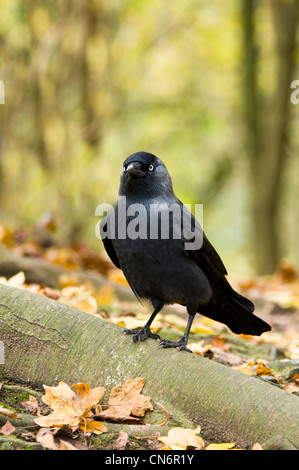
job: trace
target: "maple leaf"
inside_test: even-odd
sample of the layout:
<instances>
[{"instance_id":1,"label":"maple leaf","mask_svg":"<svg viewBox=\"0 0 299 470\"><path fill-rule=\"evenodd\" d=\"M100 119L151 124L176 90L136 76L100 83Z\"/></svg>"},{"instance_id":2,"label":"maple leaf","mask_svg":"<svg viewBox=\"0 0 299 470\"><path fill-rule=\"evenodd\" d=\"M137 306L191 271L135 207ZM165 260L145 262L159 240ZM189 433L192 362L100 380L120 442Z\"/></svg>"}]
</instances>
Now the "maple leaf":
<instances>
[{"instance_id":1,"label":"maple leaf","mask_svg":"<svg viewBox=\"0 0 299 470\"><path fill-rule=\"evenodd\" d=\"M167 449L174 450L185 450L188 448L202 449L205 445L203 439L198 435L201 429L199 425L195 430L178 427L169 430L167 436L163 436L157 439L164 444L166 451Z\"/></svg>"},{"instance_id":2,"label":"maple leaf","mask_svg":"<svg viewBox=\"0 0 299 470\"><path fill-rule=\"evenodd\" d=\"M42 398L43 402L50 406L53 411L50 415L40 417L35 419L34 422L42 427L58 428L66 425L74 430L78 428L86 432L94 432L98 434L107 431L107 428L101 423L94 421L91 411L93 407L97 406L105 391L105 387L99 387L92 389L85 383L80 383L73 386L76 390L75 393L65 382L59 382L58 386L54 387L44 386L46 394Z\"/></svg>"},{"instance_id":3,"label":"maple leaf","mask_svg":"<svg viewBox=\"0 0 299 470\"><path fill-rule=\"evenodd\" d=\"M129 418L132 416L143 417L146 411L153 410L153 406L150 401L150 397L141 394L145 382L145 378L137 378L133 379L128 379L124 385L116 385L111 391L108 403L110 406L104 411L100 415L101 418L117 420L124 420Z\"/></svg>"}]
</instances>

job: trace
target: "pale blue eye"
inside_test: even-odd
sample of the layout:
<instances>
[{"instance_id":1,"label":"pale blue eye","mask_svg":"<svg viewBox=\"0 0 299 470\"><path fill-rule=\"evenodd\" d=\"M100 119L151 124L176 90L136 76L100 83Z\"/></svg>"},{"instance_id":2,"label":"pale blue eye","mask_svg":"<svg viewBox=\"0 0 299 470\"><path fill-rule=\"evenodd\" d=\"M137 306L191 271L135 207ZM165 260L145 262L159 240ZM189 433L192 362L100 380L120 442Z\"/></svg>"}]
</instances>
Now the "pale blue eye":
<instances>
[{"instance_id":1,"label":"pale blue eye","mask_svg":"<svg viewBox=\"0 0 299 470\"><path fill-rule=\"evenodd\" d=\"M153 171L154 170L154 166L152 164L150 165L149 165L148 169L149 171Z\"/></svg>"}]
</instances>

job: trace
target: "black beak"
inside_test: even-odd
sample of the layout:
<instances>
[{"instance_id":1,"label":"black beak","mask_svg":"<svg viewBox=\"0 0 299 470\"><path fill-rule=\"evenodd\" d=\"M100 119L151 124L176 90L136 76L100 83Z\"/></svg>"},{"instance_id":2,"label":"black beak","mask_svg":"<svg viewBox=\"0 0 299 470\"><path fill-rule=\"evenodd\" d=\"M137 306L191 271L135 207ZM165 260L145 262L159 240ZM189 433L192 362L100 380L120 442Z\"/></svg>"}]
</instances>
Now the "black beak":
<instances>
[{"instance_id":1,"label":"black beak","mask_svg":"<svg viewBox=\"0 0 299 470\"><path fill-rule=\"evenodd\" d=\"M130 175L138 177L144 176L146 174L144 173L146 172L142 171L142 167L140 163L138 162L131 162L126 168L126 172Z\"/></svg>"}]
</instances>

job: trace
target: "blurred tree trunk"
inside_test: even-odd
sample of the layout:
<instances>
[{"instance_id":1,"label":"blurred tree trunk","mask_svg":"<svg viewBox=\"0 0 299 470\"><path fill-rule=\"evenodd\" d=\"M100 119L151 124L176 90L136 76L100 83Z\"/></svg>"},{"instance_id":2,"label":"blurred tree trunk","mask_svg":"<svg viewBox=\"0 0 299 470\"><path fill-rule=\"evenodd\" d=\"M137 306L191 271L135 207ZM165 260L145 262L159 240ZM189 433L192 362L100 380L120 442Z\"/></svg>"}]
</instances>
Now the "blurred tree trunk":
<instances>
[{"instance_id":1,"label":"blurred tree trunk","mask_svg":"<svg viewBox=\"0 0 299 470\"><path fill-rule=\"evenodd\" d=\"M79 0L78 5L78 23L80 24L81 32L81 45L79 53L79 64L80 68L79 73L79 82L81 97L81 104L84 114L84 138L89 145L96 145L101 137L101 123L94 110L93 94L94 90L92 86L88 55L88 47L91 40L96 31L97 26L101 19L99 16L103 13L97 4L96 8L92 0Z\"/></svg>"},{"instance_id":2,"label":"blurred tree trunk","mask_svg":"<svg viewBox=\"0 0 299 470\"><path fill-rule=\"evenodd\" d=\"M29 90L32 100L32 111L34 127L34 139L33 147L36 151L39 162L41 166L45 171L49 170L50 166L46 144L45 135L44 97L42 92L41 79L41 74L40 74L37 66L31 66L32 70L30 75ZM31 18L33 17L35 6L35 2L29 1L26 6L27 22L31 38L31 45L32 49L37 47L39 40L36 35Z\"/></svg>"},{"instance_id":3,"label":"blurred tree trunk","mask_svg":"<svg viewBox=\"0 0 299 470\"><path fill-rule=\"evenodd\" d=\"M288 130L291 118L290 85L295 67L295 59L296 37L298 22L299 0L272 0L271 5L276 42L276 73L273 79L276 83L273 94L268 97L262 96L259 90L257 77L258 59L258 47L256 41L254 16L259 3L255 0L243 0L242 18L244 34L244 113L247 137L246 149L249 158L252 184L252 217L255 229L254 246L257 269L260 274L270 273L274 271L280 259L281 253L279 243L281 228L279 224L279 216L280 204L283 188L283 179L288 157Z\"/></svg>"}]
</instances>

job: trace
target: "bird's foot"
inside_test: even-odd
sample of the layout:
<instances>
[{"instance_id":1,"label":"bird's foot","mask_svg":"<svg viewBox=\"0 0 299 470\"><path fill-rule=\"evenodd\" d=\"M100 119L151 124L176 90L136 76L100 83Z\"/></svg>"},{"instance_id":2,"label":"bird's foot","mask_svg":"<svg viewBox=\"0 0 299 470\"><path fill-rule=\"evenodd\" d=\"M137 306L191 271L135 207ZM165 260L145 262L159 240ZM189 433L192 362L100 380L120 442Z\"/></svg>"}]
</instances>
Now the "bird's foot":
<instances>
[{"instance_id":1,"label":"bird's foot","mask_svg":"<svg viewBox=\"0 0 299 470\"><path fill-rule=\"evenodd\" d=\"M149 327L145 326L140 330L136 330L126 329L125 328L124 333L128 335L133 335L132 338L132 342L143 341L150 337L157 340L158 339L160 339L159 335L152 333Z\"/></svg>"},{"instance_id":2,"label":"bird's foot","mask_svg":"<svg viewBox=\"0 0 299 470\"><path fill-rule=\"evenodd\" d=\"M158 347L169 348L177 348L180 350L184 350L188 352L192 353L192 351L186 347L187 341L183 339L182 339L178 341L171 341L166 339L162 339L159 344Z\"/></svg>"}]
</instances>

